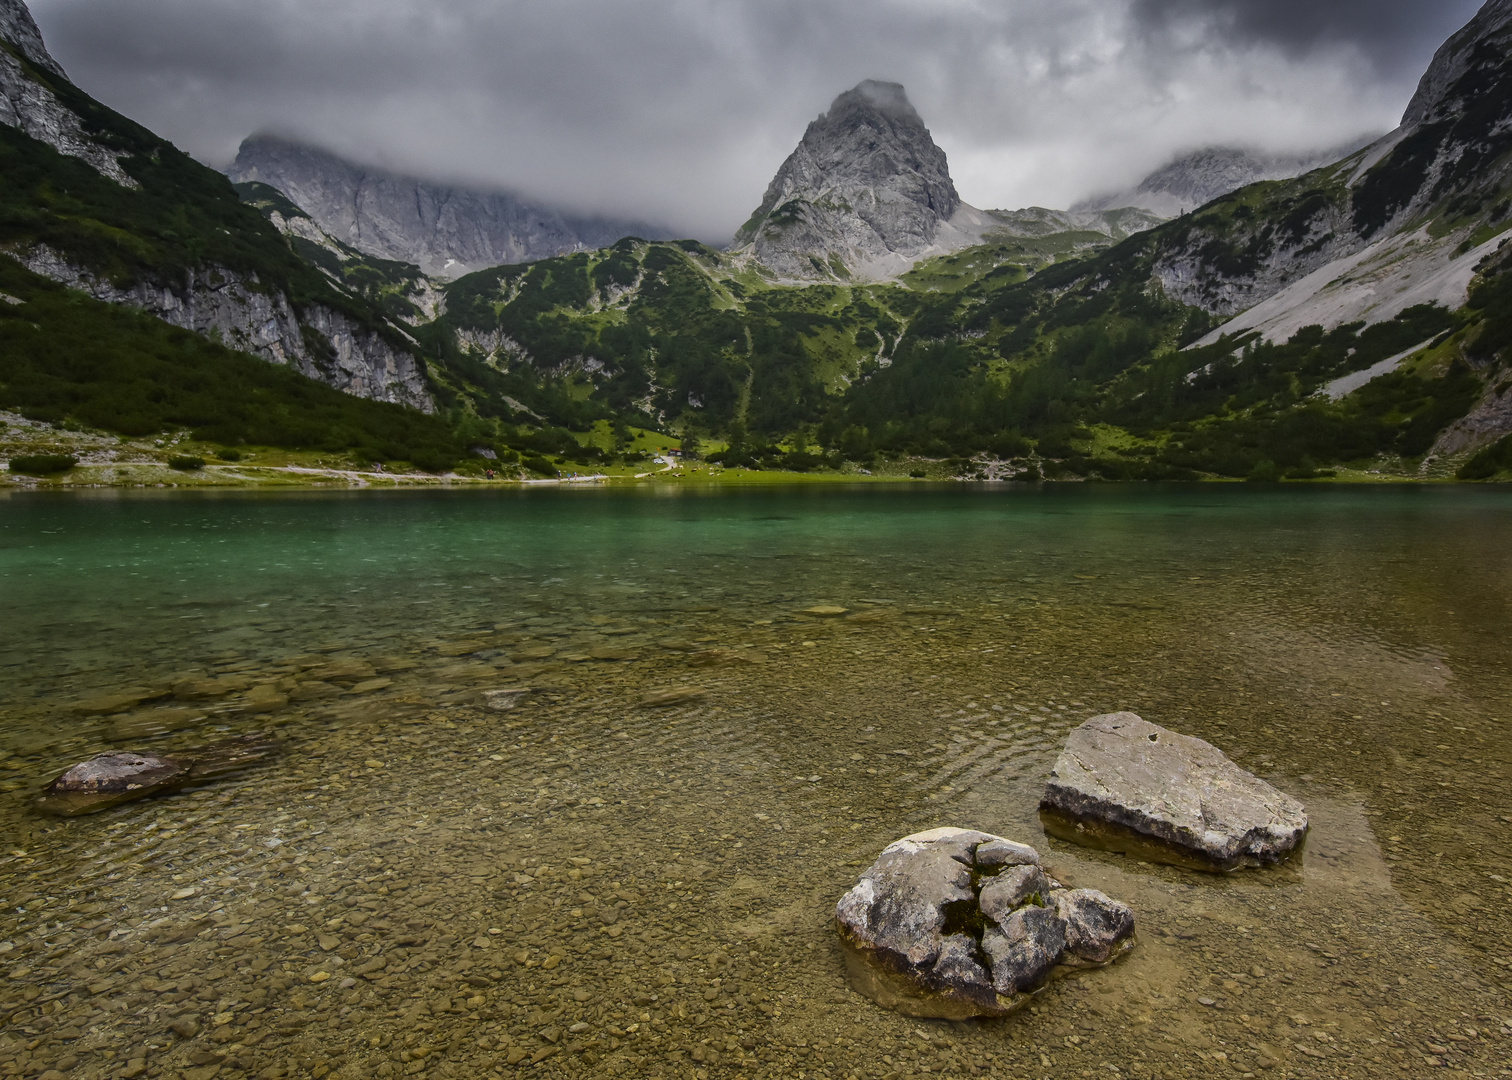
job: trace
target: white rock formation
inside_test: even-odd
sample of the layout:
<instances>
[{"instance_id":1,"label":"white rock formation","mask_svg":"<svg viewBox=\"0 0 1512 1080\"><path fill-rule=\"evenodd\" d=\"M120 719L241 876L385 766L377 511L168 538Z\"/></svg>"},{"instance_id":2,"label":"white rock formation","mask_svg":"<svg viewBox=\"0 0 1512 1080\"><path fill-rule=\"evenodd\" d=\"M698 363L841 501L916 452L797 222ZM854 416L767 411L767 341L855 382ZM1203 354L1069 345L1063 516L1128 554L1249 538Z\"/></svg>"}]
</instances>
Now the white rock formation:
<instances>
[{"instance_id":1,"label":"white rock formation","mask_svg":"<svg viewBox=\"0 0 1512 1080\"><path fill-rule=\"evenodd\" d=\"M127 187L139 186L120 166L119 159L122 155L95 142L86 133L78 117L61 102L53 90L29 76L21 59L8 50L0 49L0 123L13 127L67 155L81 159L109 178ZM49 54L26 5L19 0L0 0L0 37L15 47L24 58L47 76L66 80L63 70Z\"/></svg>"},{"instance_id":2,"label":"white rock formation","mask_svg":"<svg viewBox=\"0 0 1512 1080\"><path fill-rule=\"evenodd\" d=\"M29 10L23 0L0 0L0 38L16 46L29 61L52 74L66 78L64 71L47 50L39 30Z\"/></svg>"}]
</instances>

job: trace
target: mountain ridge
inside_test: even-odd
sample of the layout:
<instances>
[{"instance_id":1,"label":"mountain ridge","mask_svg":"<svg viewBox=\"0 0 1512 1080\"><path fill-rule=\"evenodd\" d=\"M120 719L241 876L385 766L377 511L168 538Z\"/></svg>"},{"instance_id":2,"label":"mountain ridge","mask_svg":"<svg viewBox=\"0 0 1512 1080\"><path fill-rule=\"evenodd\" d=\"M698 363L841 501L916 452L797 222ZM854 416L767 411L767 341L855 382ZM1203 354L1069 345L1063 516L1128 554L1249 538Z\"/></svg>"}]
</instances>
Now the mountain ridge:
<instances>
[{"instance_id":1,"label":"mountain ridge","mask_svg":"<svg viewBox=\"0 0 1512 1080\"><path fill-rule=\"evenodd\" d=\"M245 140L227 174L235 183L260 182L282 191L327 233L367 255L417 264L429 276L448 279L491 266L518 263L607 246L629 234L659 239L666 231L643 223L569 214L525 200L511 193L448 185L353 161L314 145L271 135L257 135Z\"/></svg>"},{"instance_id":2,"label":"mountain ridge","mask_svg":"<svg viewBox=\"0 0 1512 1080\"><path fill-rule=\"evenodd\" d=\"M0 49L0 74L18 72L32 131L1 123L0 246L17 261L126 307L168 297L163 312L213 337L220 327L179 311L251 311L256 296L284 296L293 320L279 342L337 360L314 309L335 309L411 357L456 445L566 459L594 425L641 425L705 441L717 461L770 468L863 467L923 459L929 475L1130 479L1315 478L1334 465L1401 476L1494 476L1512 469L1512 254L1500 248L1512 223L1512 33L1507 0L1496 0L1434 60L1400 129L1369 147L1299 177L1251 183L1164 224L1145 211L981 211L960 201L943 156L899 86L858 87L814 124L735 250L639 239L432 283L417 266L362 254L273 187L245 183L239 191L27 60L16 45ZM36 121L59 107L126 178L118 180ZM0 306L0 334L36 335L26 296L43 295L34 278L6 288L23 304ZM797 271L790 277L757 258L761 237ZM189 214L190 230L172 225L173 211Z\"/></svg>"}]
</instances>

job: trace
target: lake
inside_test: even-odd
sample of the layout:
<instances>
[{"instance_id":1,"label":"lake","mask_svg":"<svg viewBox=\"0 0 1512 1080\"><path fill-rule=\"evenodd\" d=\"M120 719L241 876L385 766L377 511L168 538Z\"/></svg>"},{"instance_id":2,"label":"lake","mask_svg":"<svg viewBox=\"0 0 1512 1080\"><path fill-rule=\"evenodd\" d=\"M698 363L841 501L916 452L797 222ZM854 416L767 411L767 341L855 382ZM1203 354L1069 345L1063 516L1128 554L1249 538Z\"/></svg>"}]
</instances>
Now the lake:
<instances>
[{"instance_id":1,"label":"lake","mask_svg":"<svg viewBox=\"0 0 1512 1080\"><path fill-rule=\"evenodd\" d=\"M1512 591L1512 493L1493 488L1053 486L1021 489L827 486L763 489L221 494L111 492L0 497L0 829L0 1073L75 1077L513 1076L759 1077L1415 1076L1437 1064L1488 1076L1508 1067L1512 852L1507 628ZM833 904L892 839L948 823L1033 843L1058 877L1133 905L1140 944L1124 963L1056 981L1025 1012L992 1023L919 1022L881 1010L846 987ZM1034 814L1044 780L1067 731L1092 715L1121 709L1204 739L1306 804L1314 826L1300 865L1217 878L1079 848L1045 837ZM108 748L171 752L262 730L280 741L277 755L216 784L78 819L48 819L31 806L39 787L69 765Z\"/></svg>"}]
</instances>

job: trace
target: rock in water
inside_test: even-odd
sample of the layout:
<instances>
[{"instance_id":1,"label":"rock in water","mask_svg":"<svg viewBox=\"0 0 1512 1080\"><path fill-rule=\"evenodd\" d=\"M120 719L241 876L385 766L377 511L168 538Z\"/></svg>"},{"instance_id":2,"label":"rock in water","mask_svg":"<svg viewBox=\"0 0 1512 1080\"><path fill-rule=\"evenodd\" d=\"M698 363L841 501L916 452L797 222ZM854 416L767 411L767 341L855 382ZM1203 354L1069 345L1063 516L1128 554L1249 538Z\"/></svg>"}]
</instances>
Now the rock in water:
<instances>
[{"instance_id":1,"label":"rock in water","mask_svg":"<svg viewBox=\"0 0 1512 1080\"><path fill-rule=\"evenodd\" d=\"M1131 909L1095 890L1069 890L1043 872L1035 849L978 831L943 828L905 838L890 845L837 905L836 918L854 988L885 1006L913 1016L953 1019L1005 1015L1019 1008L1060 970L1102 966L1124 956L1134 945L1135 920Z\"/></svg>"},{"instance_id":2,"label":"rock in water","mask_svg":"<svg viewBox=\"0 0 1512 1080\"><path fill-rule=\"evenodd\" d=\"M55 778L43 791L37 802L39 809L60 816L81 816L156 794L167 793L234 773L265 758L276 746L267 735L255 734L230 739L169 756L128 752L102 753L74 766Z\"/></svg>"},{"instance_id":3,"label":"rock in water","mask_svg":"<svg viewBox=\"0 0 1512 1080\"><path fill-rule=\"evenodd\" d=\"M1171 732L1127 712L1094 717L1072 732L1057 761L1039 809L1043 825L1051 835L1087 846L1132 853L1148 859L1205 871L1221 872L1280 864L1299 849L1309 825L1301 803L1239 767L1208 742Z\"/></svg>"},{"instance_id":4,"label":"rock in water","mask_svg":"<svg viewBox=\"0 0 1512 1080\"><path fill-rule=\"evenodd\" d=\"M508 687L504 688L488 689L483 691L483 701L484 707L496 711L507 711L513 709L530 694L534 692L534 687Z\"/></svg>"},{"instance_id":5,"label":"rock in water","mask_svg":"<svg viewBox=\"0 0 1512 1080\"><path fill-rule=\"evenodd\" d=\"M173 759L149 753L113 752L100 754L68 769L45 788L38 802L41 809L62 816L74 816L98 811L171 788L188 777L187 766Z\"/></svg>"}]
</instances>

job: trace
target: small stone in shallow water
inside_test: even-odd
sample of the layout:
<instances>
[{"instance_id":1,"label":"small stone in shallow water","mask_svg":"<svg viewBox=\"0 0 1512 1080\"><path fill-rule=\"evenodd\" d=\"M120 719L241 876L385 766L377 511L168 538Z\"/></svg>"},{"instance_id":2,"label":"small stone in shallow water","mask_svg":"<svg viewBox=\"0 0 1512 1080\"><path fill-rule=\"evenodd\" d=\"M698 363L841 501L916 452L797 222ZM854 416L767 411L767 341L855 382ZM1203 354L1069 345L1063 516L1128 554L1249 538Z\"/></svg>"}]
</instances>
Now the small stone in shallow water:
<instances>
[{"instance_id":1,"label":"small stone in shallow water","mask_svg":"<svg viewBox=\"0 0 1512 1080\"><path fill-rule=\"evenodd\" d=\"M483 704L485 708L496 711L508 711L516 707L525 697L534 692L532 687L517 687L492 688L483 692Z\"/></svg>"},{"instance_id":2,"label":"small stone in shallow water","mask_svg":"<svg viewBox=\"0 0 1512 1080\"><path fill-rule=\"evenodd\" d=\"M664 688L647 691L642 695L640 702L643 707L653 708L668 707L699 700L707 696L707 691L697 687L682 686Z\"/></svg>"},{"instance_id":3,"label":"small stone in shallow water","mask_svg":"<svg viewBox=\"0 0 1512 1080\"><path fill-rule=\"evenodd\" d=\"M233 774L265 758L277 745L265 734L258 733L230 739L168 756L120 751L101 754L75 765L54 779L37 799L38 809L61 816L75 816L97 812L155 794L164 794Z\"/></svg>"}]
</instances>

